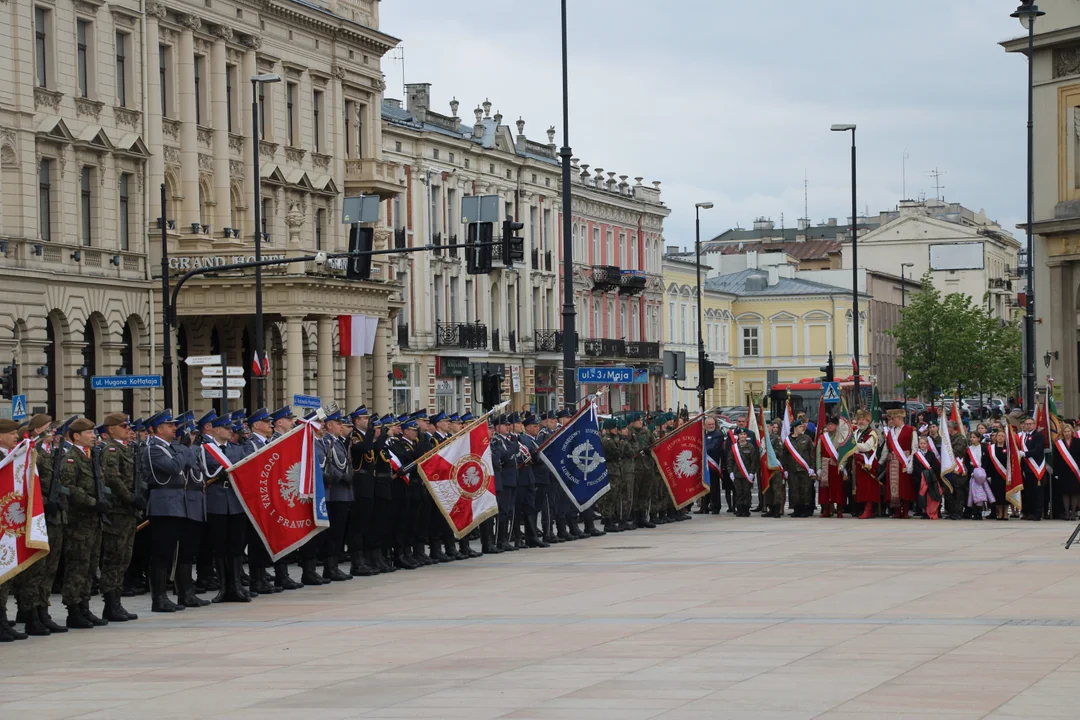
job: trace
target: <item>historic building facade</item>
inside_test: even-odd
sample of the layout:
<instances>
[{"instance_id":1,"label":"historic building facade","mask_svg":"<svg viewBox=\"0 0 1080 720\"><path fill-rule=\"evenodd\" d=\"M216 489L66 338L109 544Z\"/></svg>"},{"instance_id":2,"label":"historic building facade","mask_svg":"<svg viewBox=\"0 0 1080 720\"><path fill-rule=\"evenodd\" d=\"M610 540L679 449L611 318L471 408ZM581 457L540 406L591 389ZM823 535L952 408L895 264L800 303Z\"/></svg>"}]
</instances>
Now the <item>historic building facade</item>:
<instances>
[{"instance_id":1,"label":"historic building facade","mask_svg":"<svg viewBox=\"0 0 1080 720\"><path fill-rule=\"evenodd\" d=\"M670 211L661 201L659 180L646 187L639 176L632 185L625 176L573 160L572 170L574 289L577 316L578 366L628 365L643 370L640 383L612 387L601 399L601 409L614 411L662 408L662 311L664 299L662 226ZM596 389L585 386L579 389L579 397Z\"/></svg>"},{"instance_id":2,"label":"historic building facade","mask_svg":"<svg viewBox=\"0 0 1080 720\"><path fill-rule=\"evenodd\" d=\"M459 101L449 100L449 115L434 109L429 83L408 84L406 102L388 99L382 104L383 146L386 157L402 167L404 193L390 203L385 222L397 248L433 246L435 251L396 255L389 265L402 288L404 307L396 317L392 365L394 409L399 412L425 407L449 412L480 409L479 384L486 372L502 376L503 396L517 408L533 405L539 410L553 409L561 402L561 341L556 349L560 315L559 275L560 169L555 153L554 129L547 129L546 143L528 139L521 117L512 126L503 122L503 115L487 100L467 112L473 122L458 117ZM463 223L462 199L475 196L497 196L499 219L494 225L494 239L501 238L501 220L510 217L523 224L525 259L507 270L499 249L495 248L491 273L469 274L464 250L440 246L464 243L470 228Z\"/></svg>"},{"instance_id":3,"label":"historic building facade","mask_svg":"<svg viewBox=\"0 0 1080 720\"><path fill-rule=\"evenodd\" d=\"M92 0L71 4L14 4L1 53L17 79L0 90L4 185L2 231L6 256L0 270L17 290L14 303L6 303L0 333L19 361L20 388L28 391L30 407L45 406L58 415L81 411L93 416L124 402L135 415L151 409L153 393L94 392L89 389L90 376L160 371L162 346L160 284L161 243L158 217L166 218L170 274L174 278L191 268L251 258L255 250L255 152L259 153L263 256L293 257L347 250L347 228L340 222L343 195L373 194L389 200L401 191L399 168L382 160L380 60L398 41L378 31L378 3L373 0L345 0L328 9L289 0L146 3L102 3ZM263 273L264 328L272 372L266 388L266 404L285 404L295 393L389 405L389 356L391 319L401 305L400 289L378 261L368 282L346 281L342 264L297 263ZM249 368L254 347L254 283L250 271L193 278L178 296L175 357L227 351L231 363ZM336 359L337 314L363 314L380 318L372 357ZM206 408L196 377L182 362L177 364L178 408ZM254 405L251 378L241 404ZM376 247L390 242L389 232L377 231ZM251 108L256 94L261 105L257 124ZM251 83L256 74L278 81Z\"/></svg>"}]
</instances>

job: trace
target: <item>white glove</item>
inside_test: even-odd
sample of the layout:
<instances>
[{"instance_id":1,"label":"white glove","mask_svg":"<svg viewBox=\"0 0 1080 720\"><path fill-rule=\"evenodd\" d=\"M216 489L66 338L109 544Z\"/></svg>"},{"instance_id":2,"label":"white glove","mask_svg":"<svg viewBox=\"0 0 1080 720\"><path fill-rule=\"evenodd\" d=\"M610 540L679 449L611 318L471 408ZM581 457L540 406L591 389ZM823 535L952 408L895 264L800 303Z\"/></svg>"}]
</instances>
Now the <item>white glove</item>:
<instances>
[{"instance_id":1,"label":"white glove","mask_svg":"<svg viewBox=\"0 0 1080 720\"><path fill-rule=\"evenodd\" d=\"M730 480L734 481L735 476L733 472L729 473Z\"/></svg>"},{"instance_id":2,"label":"white glove","mask_svg":"<svg viewBox=\"0 0 1080 720\"><path fill-rule=\"evenodd\" d=\"M756 481L756 474L751 474L750 478L750 482L752 483Z\"/></svg>"},{"instance_id":3,"label":"white glove","mask_svg":"<svg viewBox=\"0 0 1080 720\"><path fill-rule=\"evenodd\" d=\"M816 471L812 470L809 471L809 476L812 478L816 477L817 475Z\"/></svg>"},{"instance_id":4,"label":"white glove","mask_svg":"<svg viewBox=\"0 0 1080 720\"><path fill-rule=\"evenodd\" d=\"M788 479L789 475L788 471L784 471L783 474L784 478L787 479Z\"/></svg>"}]
</instances>

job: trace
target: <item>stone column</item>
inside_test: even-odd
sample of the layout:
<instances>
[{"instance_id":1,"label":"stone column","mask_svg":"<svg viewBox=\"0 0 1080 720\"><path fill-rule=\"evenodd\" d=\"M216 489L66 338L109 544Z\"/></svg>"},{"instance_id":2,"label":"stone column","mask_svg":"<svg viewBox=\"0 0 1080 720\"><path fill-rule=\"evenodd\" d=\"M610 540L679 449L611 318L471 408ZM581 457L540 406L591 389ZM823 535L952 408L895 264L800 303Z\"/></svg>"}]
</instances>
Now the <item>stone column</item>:
<instances>
[{"instance_id":1,"label":"stone column","mask_svg":"<svg viewBox=\"0 0 1080 720\"><path fill-rule=\"evenodd\" d=\"M364 369L363 358L358 356L348 356L345 362L345 406L351 410L370 401L364 399L362 378ZM375 406L372 402L371 409L373 413L377 409L381 412L387 412L384 408Z\"/></svg>"},{"instance_id":2,"label":"stone column","mask_svg":"<svg viewBox=\"0 0 1080 720\"><path fill-rule=\"evenodd\" d=\"M317 316L317 393L323 400L324 404L335 396L334 387L334 353L332 329L333 318L329 316ZM348 412L357 407L359 403L347 406Z\"/></svg>"},{"instance_id":3,"label":"stone column","mask_svg":"<svg viewBox=\"0 0 1080 720\"><path fill-rule=\"evenodd\" d=\"M373 372L371 400L375 408L390 408L390 387L388 378L389 322L387 318L379 319L373 354Z\"/></svg>"},{"instance_id":4,"label":"stone column","mask_svg":"<svg viewBox=\"0 0 1080 720\"><path fill-rule=\"evenodd\" d=\"M150 207L158 206L159 187L164 181L164 159L162 147L163 140L162 119L160 97L161 93L159 73L159 32L158 21L166 18L166 8L161 2L149 2L146 6L147 21L146 26L147 66L141 70L146 74L148 95L145 104L148 115L146 143L151 152L148 162L149 179L145 191L151 194ZM151 211L151 217L157 216Z\"/></svg>"},{"instance_id":5,"label":"stone column","mask_svg":"<svg viewBox=\"0 0 1080 720\"><path fill-rule=\"evenodd\" d=\"M1064 261L1051 258L1049 265L1049 297L1058 298L1054 311L1048 314L1052 319L1050 352L1059 354L1057 358L1052 360L1048 374L1062 384L1064 406L1058 409L1067 417L1075 417L1080 407L1078 403L1078 387L1075 373L1068 370L1077 367L1077 316L1073 285L1075 278L1072 264L1068 261ZM1037 365L1043 359L1039 357L1035 359Z\"/></svg>"},{"instance_id":6,"label":"stone column","mask_svg":"<svg viewBox=\"0 0 1080 720\"><path fill-rule=\"evenodd\" d=\"M285 316L286 329L285 344L286 377L285 386L286 401L291 403L292 395L297 394L303 394L304 390L303 374L304 370L303 363L302 316Z\"/></svg>"},{"instance_id":7,"label":"stone column","mask_svg":"<svg viewBox=\"0 0 1080 720\"><path fill-rule=\"evenodd\" d=\"M180 232L188 232L191 224L200 221L199 193L198 140L195 103L194 60L194 43L193 32L201 27L201 20L195 15L183 15L180 19L182 26L177 46L176 63L178 74L178 105L180 122L181 190L183 197L182 214L177 218Z\"/></svg>"},{"instance_id":8,"label":"stone column","mask_svg":"<svg viewBox=\"0 0 1080 720\"><path fill-rule=\"evenodd\" d=\"M226 42L232 39L232 30L229 26L219 25L214 27L214 34L217 38L212 43L209 74L212 80L211 91L211 105L213 126L214 176L214 190L215 212L213 223L213 232L218 235L224 228L232 226L230 175L230 164L226 67Z\"/></svg>"},{"instance_id":9,"label":"stone column","mask_svg":"<svg viewBox=\"0 0 1080 720\"><path fill-rule=\"evenodd\" d=\"M237 81L240 88L241 116L241 132L245 137L243 157L245 184L245 205L247 209L244 215L244 233L246 241L253 242L255 227L253 202L255 185L259 180L254 177L254 153L258 151L258 137L250 135L254 129L252 108L253 98L253 91L250 78L257 73L257 65L256 52L261 45L261 38L249 35L243 37L243 42L248 48L242 59L240 76Z\"/></svg>"}]
</instances>

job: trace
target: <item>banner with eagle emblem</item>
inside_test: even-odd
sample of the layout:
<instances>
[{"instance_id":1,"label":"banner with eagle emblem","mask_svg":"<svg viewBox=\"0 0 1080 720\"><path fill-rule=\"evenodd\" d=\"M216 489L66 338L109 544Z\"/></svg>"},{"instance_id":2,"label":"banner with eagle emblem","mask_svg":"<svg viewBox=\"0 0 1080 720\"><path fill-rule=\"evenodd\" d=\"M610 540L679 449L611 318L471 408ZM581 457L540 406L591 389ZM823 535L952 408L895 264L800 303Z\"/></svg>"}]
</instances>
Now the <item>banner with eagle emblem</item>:
<instances>
[{"instance_id":1,"label":"banner with eagle emblem","mask_svg":"<svg viewBox=\"0 0 1080 720\"><path fill-rule=\"evenodd\" d=\"M596 405L590 402L575 414L568 424L558 429L538 450L539 457L554 475L570 500L580 513L591 506L610 489L606 460L602 446Z\"/></svg>"},{"instance_id":2,"label":"banner with eagle emblem","mask_svg":"<svg viewBox=\"0 0 1080 720\"><path fill-rule=\"evenodd\" d=\"M424 458L416 462L416 467L436 505L453 529L456 538L461 539L482 522L498 513L490 445L490 431L486 421L481 421L450 439Z\"/></svg>"},{"instance_id":3,"label":"banner with eagle emblem","mask_svg":"<svg viewBox=\"0 0 1080 720\"><path fill-rule=\"evenodd\" d=\"M651 451L676 508L682 508L710 491L706 477L704 416L700 416L664 438L653 446Z\"/></svg>"},{"instance_id":4,"label":"banner with eagle emblem","mask_svg":"<svg viewBox=\"0 0 1080 720\"><path fill-rule=\"evenodd\" d=\"M25 439L0 461L0 583L9 580L49 553L48 533L45 520L43 500L31 442Z\"/></svg>"},{"instance_id":5,"label":"banner with eagle emblem","mask_svg":"<svg viewBox=\"0 0 1080 720\"><path fill-rule=\"evenodd\" d=\"M316 484L319 478L315 461L313 428L308 423L301 423L288 433L231 466L229 472L238 498L272 559L276 561L303 545L326 528L325 509L317 506L325 502Z\"/></svg>"}]
</instances>

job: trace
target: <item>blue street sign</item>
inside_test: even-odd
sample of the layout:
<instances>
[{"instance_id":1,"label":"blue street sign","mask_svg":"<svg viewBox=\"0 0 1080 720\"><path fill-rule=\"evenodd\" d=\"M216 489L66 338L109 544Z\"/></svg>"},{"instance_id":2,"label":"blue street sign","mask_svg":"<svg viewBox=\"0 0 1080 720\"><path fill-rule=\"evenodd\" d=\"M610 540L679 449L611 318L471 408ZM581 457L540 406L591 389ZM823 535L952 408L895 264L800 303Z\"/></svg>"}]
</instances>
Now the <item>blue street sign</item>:
<instances>
[{"instance_id":1,"label":"blue street sign","mask_svg":"<svg viewBox=\"0 0 1080 720\"><path fill-rule=\"evenodd\" d=\"M607 367L577 367L577 382L583 384L632 384L635 380L635 368L622 366L611 366Z\"/></svg>"},{"instance_id":2,"label":"blue street sign","mask_svg":"<svg viewBox=\"0 0 1080 720\"><path fill-rule=\"evenodd\" d=\"M822 385L824 403L829 404L839 403L841 399L839 387L839 382L823 382Z\"/></svg>"},{"instance_id":3,"label":"blue street sign","mask_svg":"<svg viewBox=\"0 0 1080 720\"><path fill-rule=\"evenodd\" d=\"M123 375L121 376L92 376L91 381L91 387L95 390L115 390L157 388L162 387L162 375Z\"/></svg>"},{"instance_id":4,"label":"blue street sign","mask_svg":"<svg viewBox=\"0 0 1080 720\"><path fill-rule=\"evenodd\" d=\"M26 398L25 394L18 394L12 396L12 420L17 421L21 421L27 419Z\"/></svg>"},{"instance_id":5,"label":"blue street sign","mask_svg":"<svg viewBox=\"0 0 1080 720\"><path fill-rule=\"evenodd\" d=\"M310 396L299 394L295 394L293 397L293 406L298 407L316 409L322 407L321 397L315 396Z\"/></svg>"}]
</instances>

